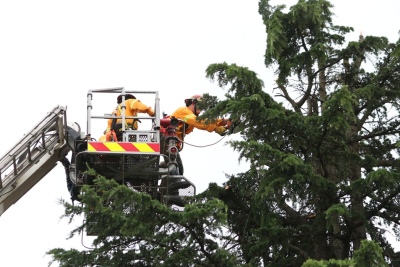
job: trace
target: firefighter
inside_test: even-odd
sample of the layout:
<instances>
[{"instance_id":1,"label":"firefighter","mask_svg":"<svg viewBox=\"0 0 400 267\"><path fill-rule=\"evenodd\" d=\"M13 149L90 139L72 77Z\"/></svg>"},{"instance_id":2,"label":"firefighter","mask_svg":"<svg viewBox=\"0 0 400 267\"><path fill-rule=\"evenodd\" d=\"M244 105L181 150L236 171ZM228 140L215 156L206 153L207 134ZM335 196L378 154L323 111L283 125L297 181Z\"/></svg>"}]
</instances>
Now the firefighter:
<instances>
[{"instance_id":1,"label":"firefighter","mask_svg":"<svg viewBox=\"0 0 400 267\"><path fill-rule=\"evenodd\" d=\"M131 94L125 94L125 116L137 116L138 113L146 113L150 116L154 116L154 112L152 108L144 104L134 96ZM101 138L106 141L122 141L122 119L118 119L109 119L105 135L105 138ZM138 119L125 119L125 129L129 129L136 130L138 129ZM121 116L122 112L122 95L117 96L117 106L111 115Z\"/></svg>"},{"instance_id":2,"label":"firefighter","mask_svg":"<svg viewBox=\"0 0 400 267\"><path fill-rule=\"evenodd\" d=\"M171 116L180 119L182 122L178 128L177 134L179 139L183 140L184 135L188 134L192 132L194 128L205 130L209 132L215 132L222 136L227 133L227 128L228 120L223 119L219 119L214 123L205 124L205 121L198 121L197 118L204 108L201 107L202 99L202 95L195 95L191 97L184 100L186 106L178 108Z\"/></svg>"},{"instance_id":3,"label":"firefighter","mask_svg":"<svg viewBox=\"0 0 400 267\"><path fill-rule=\"evenodd\" d=\"M197 118L202 111L201 103L202 101L202 95L195 95L191 97L184 100L185 106L177 109L170 117L174 117L180 120L180 123L178 127L176 132L178 138L182 141L185 134L189 134L196 128L201 130L205 130L209 132L215 132L222 136L226 134L227 130L228 120L223 119L219 119L214 123L205 123L205 121L198 121ZM189 187L191 184L185 180L180 181L175 179L170 182L171 195L178 195L178 189L185 188ZM179 174L182 175L184 171L182 161L179 153L177 157L177 162L179 170ZM177 197L176 199L171 199L173 204L180 206L184 205L181 200ZM165 166L168 164L165 162L161 162L160 166Z\"/></svg>"},{"instance_id":4,"label":"firefighter","mask_svg":"<svg viewBox=\"0 0 400 267\"><path fill-rule=\"evenodd\" d=\"M185 106L177 109L170 117L174 117L180 120L180 123L176 132L179 139L183 141L185 135L190 133L196 128L201 130L205 130L209 132L215 132L222 136L223 136L228 132L227 125L229 124L228 120L223 119L219 119L214 123L205 123L205 121L198 121L197 118L202 111L203 110L201 106L202 99L202 95L195 95L191 97L184 100ZM179 173L182 176L184 171L180 156L178 157ZM160 163L164 165L166 163Z\"/></svg>"}]
</instances>

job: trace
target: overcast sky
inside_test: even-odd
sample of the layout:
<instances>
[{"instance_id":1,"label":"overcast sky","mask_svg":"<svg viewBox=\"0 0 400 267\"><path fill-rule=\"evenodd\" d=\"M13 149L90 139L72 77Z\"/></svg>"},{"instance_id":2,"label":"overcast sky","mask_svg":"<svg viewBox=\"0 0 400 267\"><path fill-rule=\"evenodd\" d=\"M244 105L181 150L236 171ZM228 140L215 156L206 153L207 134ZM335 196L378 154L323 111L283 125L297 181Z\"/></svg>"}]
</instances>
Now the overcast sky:
<instances>
[{"instance_id":1,"label":"overcast sky","mask_svg":"<svg viewBox=\"0 0 400 267\"><path fill-rule=\"evenodd\" d=\"M205 70L209 64L227 62L247 67L256 72L265 84L265 90L270 92L273 85L273 70L264 68L264 57L266 34L259 14L257 0L216 0L190 1L186 0L166 1L162 0L148 1L0 1L0 86L1 90L0 109L2 128L0 132L0 155L9 150L53 108L58 105L66 106L68 121L86 125L86 94L88 90L123 86L127 90L159 91L161 100L161 110L170 114L178 107L183 105L183 99L195 94L208 93L222 97L224 92L205 78ZM0 266L46 266L50 258L44 256L45 252L56 247L83 249L91 244L87 236L67 240L68 233L81 221L68 225L67 221L59 219L65 209L57 203L59 198L68 199L63 166L59 164L31 190L0 217ZM196 184L198 193L206 189L210 182L225 182L225 173L234 174L246 169L247 162L238 163L238 155L223 143L238 136L227 137L215 145L207 146L220 140L220 136L196 130L184 139L195 146L186 146L182 153L186 177ZM366 35L387 36L392 43L397 40L400 27L398 16L399 0L364 1L360 0L334 0L335 23L354 27L355 32L349 35L349 40L357 40L361 31ZM95 106L105 113L110 111L115 105L114 97ZM105 127L92 130L100 136ZM275 1L290 4L295 1Z\"/></svg>"}]
</instances>

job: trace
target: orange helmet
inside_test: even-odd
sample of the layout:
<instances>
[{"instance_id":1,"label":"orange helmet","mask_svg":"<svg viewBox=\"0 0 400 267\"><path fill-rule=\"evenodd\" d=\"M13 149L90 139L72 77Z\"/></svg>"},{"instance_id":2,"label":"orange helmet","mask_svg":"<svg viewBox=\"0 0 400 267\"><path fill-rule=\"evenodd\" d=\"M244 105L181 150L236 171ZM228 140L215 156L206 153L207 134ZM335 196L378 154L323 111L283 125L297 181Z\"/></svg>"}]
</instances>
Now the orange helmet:
<instances>
[{"instance_id":1,"label":"orange helmet","mask_svg":"<svg viewBox=\"0 0 400 267\"><path fill-rule=\"evenodd\" d=\"M132 99L136 99L136 97L134 95L130 94L125 94L125 100ZM117 102L119 105L122 101L122 97L123 95L122 94L118 96L117 98Z\"/></svg>"},{"instance_id":2,"label":"orange helmet","mask_svg":"<svg viewBox=\"0 0 400 267\"><path fill-rule=\"evenodd\" d=\"M202 97L202 95L193 95L193 96L184 100L187 107L191 105L192 103L196 103L195 104L200 101L201 101Z\"/></svg>"}]
</instances>

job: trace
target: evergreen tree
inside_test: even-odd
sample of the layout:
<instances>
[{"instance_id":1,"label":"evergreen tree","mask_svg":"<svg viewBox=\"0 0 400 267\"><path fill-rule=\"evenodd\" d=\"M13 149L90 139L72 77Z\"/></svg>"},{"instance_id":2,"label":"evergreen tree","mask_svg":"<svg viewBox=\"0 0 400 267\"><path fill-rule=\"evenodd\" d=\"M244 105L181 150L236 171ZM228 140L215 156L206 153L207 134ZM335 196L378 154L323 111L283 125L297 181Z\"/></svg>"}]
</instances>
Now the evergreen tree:
<instances>
[{"instance_id":1,"label":"evergreen tree","mask_svg":"<svg viewBox=\"0 0 400 267\"><path fill-rule=\"evenodd\" d=\"M102 195L92 187L84 187L83 192L83 207L74 207L67 204L66 217L84 212L97 235L93 250L85 251L54 249L48 253L63 266L324 266L398 266L400 258L384 235L390 229L399 239L400 189L399 151L400 40L392 44L384 37L362 36L356 41L346 42L345 35L354 29L350 27L338 26L332 24L332 5L326 0L301 0L286 13L283 5L272 7L267 0L261 0L258 7L267 31L265 65L276 69L276 88L266 88L254 72L245 67L224 63L210 65L206 70L207 76L226 90L225 99L218 101L212 96L204 96L210 106L204 117L211 119L229 113L233 122L241 122L237 127L242 139L229 142L251 166L246 172L230 175L226 187L213 184L181 212L174 212L144 194L138 193L100 177L96 181ZM71 234L82 232L86 224Z\"/></svg>"},{"instance_id":2,"label":"evergreen tree","mask_svg":"<svg viewBox=\"0 0 400 267\"><path fill-rule=\"evenodd\" d=\"M207 75L227 90L226 99L209 111L209 116L215 116L221 113L232 113L232 120L241 120L240 129L244 141L232 141L232 145L251 166L247 172L233 176L230 180L231 197L241 206L234 205L230 212L229 228L236 233L246 261L257 258L266 266L299 266L309 258L318 260L347 259L353 256L355 251L360 249L363 240L371 239L379 244L387 261L396 267L400 253L395 253L384 234L390 229L399 239L400 163L398 156L399 148L400 42L390 44L386 37L360 36L358 41L345 42L345 34L351 32L353 28L333 25L332 20L331 4L324 0L300 1L285 14L283 5L272 8L267 0L262 0L258 6L267 30L267 46L265 54L265 65L276 69L276 88L263 88L263 84L254 72L234 64L212 64L207 70ZM283 99L283 103L278 103L272 98L272 94Z\"/></svg>"}]
</instances>

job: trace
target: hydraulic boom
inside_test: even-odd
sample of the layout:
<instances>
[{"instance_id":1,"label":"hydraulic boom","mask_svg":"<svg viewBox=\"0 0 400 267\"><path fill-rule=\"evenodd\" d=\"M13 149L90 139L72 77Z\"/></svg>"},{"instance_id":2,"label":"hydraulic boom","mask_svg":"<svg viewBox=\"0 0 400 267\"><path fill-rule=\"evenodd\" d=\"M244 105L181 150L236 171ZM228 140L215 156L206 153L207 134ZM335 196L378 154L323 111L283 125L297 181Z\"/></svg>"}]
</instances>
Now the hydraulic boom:
<instances>
[{"instance_id":1,"label":"hydraulic boom","mask_svg":"<svg viewBox=\"0 0 400 267\"><path fill-rule=\"evenodd\" d=\"M57 161L71 150L68 144L68 138L73 139L79 135L79 126L74 125L75 129L66 125L66 108L60 106L56 106L30 131L24 135L22 139L5 154L0 159L0 216L12 205L16 202L57 165Z\"/></svg>"}]
</instances>

